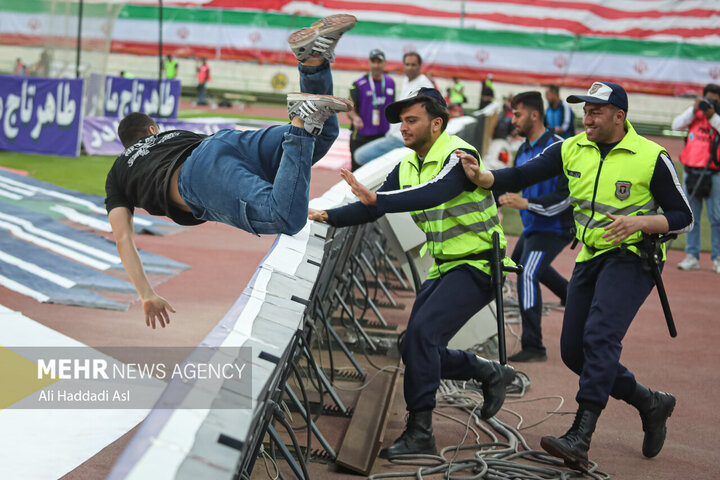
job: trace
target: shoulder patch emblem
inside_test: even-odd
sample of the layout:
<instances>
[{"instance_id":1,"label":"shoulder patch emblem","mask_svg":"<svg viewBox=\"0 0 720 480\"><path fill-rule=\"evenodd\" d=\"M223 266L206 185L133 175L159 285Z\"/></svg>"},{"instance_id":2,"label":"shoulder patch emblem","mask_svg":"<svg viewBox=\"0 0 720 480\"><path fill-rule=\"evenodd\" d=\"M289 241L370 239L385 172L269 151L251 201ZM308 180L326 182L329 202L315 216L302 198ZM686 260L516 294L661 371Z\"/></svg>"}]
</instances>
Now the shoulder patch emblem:
<instances>
[{"instance_id":1,"label":"shoulder patch emblem","mask_svg":"<svg viewBox=\"0 0 720 480\"><path fill-rule=\"evenodd\" d=\"M631 189L632 183L628 181L617 181L616 184L616 188L615 195L619 200L623 201L628 199L630 195L630 191Z\"/></svg>"},{"instance_id":2,"label":"shoulder patch emblem","mask_svg":"<svg viewBox=\"0 0 720 480\"><path fill-rule=\"evenodd\" d=\"M581 174L579 171L567 170L567 175L570 176L577 178L580 178Z\"/></svg>"}]
</instances>

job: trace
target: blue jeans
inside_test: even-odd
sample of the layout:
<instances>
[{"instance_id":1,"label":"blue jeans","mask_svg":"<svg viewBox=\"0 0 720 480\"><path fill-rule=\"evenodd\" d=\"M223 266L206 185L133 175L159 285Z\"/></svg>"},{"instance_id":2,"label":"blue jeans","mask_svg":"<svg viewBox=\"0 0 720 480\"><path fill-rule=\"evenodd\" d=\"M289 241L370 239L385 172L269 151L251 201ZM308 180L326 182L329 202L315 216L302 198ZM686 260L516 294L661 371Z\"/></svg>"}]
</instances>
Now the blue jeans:
<instances>
[{"instance_id":1,"label":"blue jeans","mask_svg":"<svg viewBox=\"0 0 720 480\"><path fill-rule=\"evenodd\" d=\"M319 136L312 136L303 129L288 124L252 131L222 130L203 140L183 164L178 180L178 188L181 196L197 219L221 222L257 234L295 234L303 228L307 221L311 166L326 154L337 137L339 130L337 116L332 116L325 123ZM329 63L314 67L299 66L301 90L306 93L331 94L333 87Z\"/></svg>"},{"instance_id":2,"label":"blue jeans","mask_svg":"<svg viewBox=\"0 0 720 480\"><path fill-rule=\"evenodd\" d=\"M711 228L711 243L712 247L711 258L716 259L720 258L720 172L711 175L712 181L712 189L708 198L693 198L690 204L694 219L694 227L687 235L686 253L690 254L697 258L700 256L701 242L701 218L704 200L706 205ZM686 175L683 184L686 196L689 198L689 194L686 182L687 177Z\"/></svg>"},{"instance_id":3,"label":"blue jeans","mask_svg":"<svg viewBox=\"0 0 720 480\"><path fill-rule=\"evenodd\" d=\"M390 135L386 135L386 136L372 141L359 147L354 153L354 161L359 165L363 165L397 148L401 148L405 145L402 140Z\"/></svg>"},{"instance_id":4,"label":"blue jeans","mask_svg":"<svg viewBox=\"0 0 720 480\"><path fill-rule=\"evenodd\" d=\"M206 83L200 83L197 87L197 103L198 105L202 105L206 104L206 94L207 90Z\"/></svg>"}]
</instances>

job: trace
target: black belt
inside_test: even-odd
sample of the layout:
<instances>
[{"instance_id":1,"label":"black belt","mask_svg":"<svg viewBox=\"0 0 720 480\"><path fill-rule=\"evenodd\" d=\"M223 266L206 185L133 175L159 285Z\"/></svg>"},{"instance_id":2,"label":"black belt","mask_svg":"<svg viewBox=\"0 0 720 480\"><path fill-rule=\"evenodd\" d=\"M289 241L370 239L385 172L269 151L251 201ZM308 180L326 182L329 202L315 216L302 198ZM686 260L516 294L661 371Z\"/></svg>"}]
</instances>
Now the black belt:
<instances>
[{"instance_id":1,"label":"black belt","mask_svg":"<svg viewBox=\"0 0 720 480\"><path fill-rule=\"evenodd\" d=\"M473 261L480 260L491 261L492 257L492 253L491 249L486 251L480 252L462 257L451 259L443 259L435 258L434 260L437 265L441 265L445 263L459 261ZM500 258L505 258L505 249L500 249Z\"/></svg>"}]
</instances>

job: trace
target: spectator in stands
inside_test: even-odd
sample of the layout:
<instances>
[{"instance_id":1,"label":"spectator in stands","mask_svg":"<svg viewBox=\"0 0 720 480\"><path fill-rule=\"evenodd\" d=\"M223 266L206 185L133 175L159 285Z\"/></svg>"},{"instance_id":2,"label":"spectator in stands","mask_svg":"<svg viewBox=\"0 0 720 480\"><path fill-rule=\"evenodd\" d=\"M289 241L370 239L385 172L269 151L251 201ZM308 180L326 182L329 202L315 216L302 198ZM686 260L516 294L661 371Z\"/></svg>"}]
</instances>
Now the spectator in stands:
<instances>
[{"instance_id":1,"label":"spectator in stands","mask_svg":"<svg viewBox=\"0 0 720 480\"><path fill-rule=\"evenodd\" d=\"M518 279L517 288L522 324L521 350L507 359L512 362L546 361L547 357L542 338L542 300L540 282L552 284L551 290L557 291L564 305L566 299L568 282L550 265L554 259L573 238L573 219L568 196L568 180L563 174L552 178L523 189L521 196L516 193L503 193L498 199L500 205L520 210L523 230L512 254L512 259L525 267ZM513 125L521 137L526 139L517 152L515 166L521 166L542 152L550 145L564 140L544 127L543 102L541 93L536 91L518 93L512 98Z\"/></svg>"},{"instance_id":2,"label":"spectator in stands","mask_svg":"<svg viewBox=\"0 0 720 480\"><path fill-rule=\"evenodd\" d=\"M13 72L13 75L19 76L26 75L26 71L27 69L25 64L19 56L16 60Z\"/></svg>"},{"instance_id":3,"label":"spectator in stands","mask_svg":"<svg viewBox=\"0 0 720 480\"><path fill-rule=\"evenodd\" d=\"M359 165L355 159L355 150L373 140L383 137L390 127L384 115L385 107L395 101L395 84L393 79L385 73L386 58L384 52L378 49L372 49L369 55L369 62L370 72L355 81L350 90L350 96L355 108L347 114L351 121L350 149L352 160L352 170L358 169Z\"/></svg>"},{"instance_id":4,"label":"spectator in stands","mask_svg":"<svg viewBox=\"0 0 720 480\"><path fill-rule=\"evenodd\" d=\"M167 55L166 60L164 64L165 74L167 79L176 79L178 72L178 61L171 55Z\"/></svg>"},{"instance_id":5,"label":"spectator in stands","mask_svg":"<svg viewBox=\"0 0 720 480\"><path fill-rule=\"evenodd\" d=\"M32 73L33 75L46 77L50 75L50 71L52 60L53 55L51 49L44 48L41 53L38 62L34 65Z\"/></svg>"},{"instance_id":6,"label":"spectator in stands","mask_svg":"<svg viewBox=\"0 0 720 480\"><path fill-rule=\"evenodd\" d=\"M694 227L687 235L686 256L677 266L683 270L696 270L700 268L699 263L701 244L701 218L704 199L711 230L711 256L713 264L712 268L714 272L720 274L720 173L720 112L720 85L708 84L703 88L703 97L695 99L695 103L672 121L672 130L688 130L686 142L679 158L684 167L684 192L689 199L695 221Z\"/></svg>"},{"instance_id":7,"label":"spectator in stands","mask_svg":"<svg viewBox=\"0 0 720 480\"><path fill-rule=\"evenodd\" d=\"M545 116L546 126L552 131L565 139L575 135L575 131L574 126L575 116L572 110L567 103L561 100L558 85L551 84L546 87L545 96L549 104Z\"/></svg>"},{"instance_id":8,"label":"spectator in stands","mask_svg":"<svg viewBox=\"0 0 720 480\"><path fill-rule=\"evenodd\" d=\"M206 97L207 89L207 84L211 79L210 67L207 63L206 57L201 57L201 65L197 69L197 105L207 105Z\"/></svg>"},{"instance_id":9,"label":"spectator in stands","mask_svg":"<svg viewBox=\"0 0 720 480\"><path fill-rule=\"evenodd\" d=\"M116 159L107 176L105 204L121 260L141 298L147 325L155 328L157 322L163 327L170 321L168 311L174 311L168 302L154 292L146 276L134 243L133 211L137 206L155 215L165 215L181 225L196 225L209 220L225 223L255 234L296 234L307 222L311 166L326 154L338 135L337 112L346 112L353 107L349 100L331 96L333 87L330 64L334 59L334 48L341 35L357 24L354 16L341 14L327 17L290 35L288 42L299 63L301 93L288 93L289 124L250 131L222 130L209 137L182 130L160 132L156 123L144 113L130 113L119 123L118 134L126 150Z\"/></svg>"},{"instance_id":10,"label":"spectator in stands","mask_svg":"<svg viewBox=\"0 0 720 480\"><path fill-rule=\"evenodd\" d=\"M481 88L480 100L479 109L482 109L491 103L494 99L493 75L489 73L486 78L483 82Z\"/></svg>"},{"instance_id":11,"label":"spectator in stands","mask_svg":"<svg viewBox=\"0 0 720 480\"><path fill-rule=\"evenodd\" d=\"M374 140L359 148L355 153L355 160L359 165L363 165L377 158L394 149L403 147L404 143L399 124L392 124L384 137ZM406 52L403 57L403 64L405 76L400 94L395 97L399 100L407 98L412 93L423 87L433 88L432 82L423 74L421 73L422 59L418 52Z\"/></svg>"},{"instance_id":12,"label":"spectator in stands","mask_svg":"<svg viewBox=\"0 0 720 480\"><path fill-rule=\"evenodd\" d=\"M464 85L457 76L454 76L452 80L453 80L453 84L450 89L449 100L451 104L457 105L461 105L465 103L466 99L464 89Z\"/></svg>"},{"instance_id":13,"label":"spectator in stands","mask_svg":"<svg viewBox=\"0 0 720 480\"><path fill-rule=\"evenodd\" d=\"M385 213L409 211L418 226L426 235L425 250L435 259L427 279L417 293L401 348L404 365L404 396L409 415L405 431L392 445L379 453L382 458L392 458L407 454L437 454L432 425L432 415L441 378L481 381L484 401L479 414L486 419L494 416L503 404L506 385L512 381L514 369L464 351L447 349L448 342L469 319L493 299L489 263L492 247L492 235L498 232L502 249L506 243L497 215L496 204L490 191L476 188L466 177L456 152L461 150L479 161L478 151L467 142L446 132L449 115L446 103L439 91L432 88L422 88L409 97L389 105L385 113L390 123L400 123L405 145L411 150L391 172L376 194L360 184L350 172L343 170L342 175L360 201L346 206L325 211L310 210L309 218L340 227L374 221Z\"/></svg>"}]
</instances>

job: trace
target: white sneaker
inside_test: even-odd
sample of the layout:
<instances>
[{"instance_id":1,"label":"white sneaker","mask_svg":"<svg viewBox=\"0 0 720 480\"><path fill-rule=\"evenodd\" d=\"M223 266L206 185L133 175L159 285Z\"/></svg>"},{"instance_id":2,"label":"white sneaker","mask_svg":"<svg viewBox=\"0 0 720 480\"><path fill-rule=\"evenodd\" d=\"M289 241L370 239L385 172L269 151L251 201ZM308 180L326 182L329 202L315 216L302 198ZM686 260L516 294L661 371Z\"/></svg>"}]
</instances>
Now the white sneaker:
<instances>
[{"instance_id":1,"label":"white sneaker","mask_svg":"<svg viewBox=\"0 0 720 480\"><path fill-rule=\"evenodd\" d=\"M291 34L288 38L289 45L296 57L300 62L304 62L312 58L326 58L331 64L334 60L334 49L342 34L356 26L357 20L353 15L345 14L335 14L324 18L315 22L309 27L300 29Z\"/></svg>"},{"instance_id":2,"label":"white sneaker","mask_svg":"<svg viewBox=\"0 0 720 480\"><path fill-rule=\"evenodd\" d=\"M713 260L713 272L720 274L720 257L718 257Z\"/></svg>"},{"instance_id":3,"label":"white sneaker","mask_svg":"<svg viewBox=\"0 0 720 480\"><path fill-rule=\"evenodd\" d=\"M685 258L678 264L678 268L682 270L698 270L700 267L698 258L688 253Z\"/></svg>"},{"instance_id":4,"label":"white sneaker","mask_svg":"<svg viewBox=\"0 0 720 480\"><path fill-rule=\"evenodd\" d=\"M305 130L312 135L319 135L322 131L323 126L326 120L338 112L349 112L353 107L353 103L349 100L344 98L327 95L321 95L305 93L290 93L287 97L288 113L291 120L296 116L303 120Z\"/></svg>"}]
</instances>

